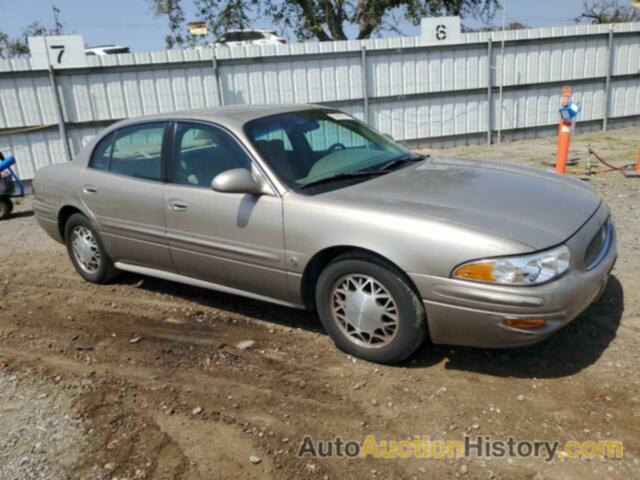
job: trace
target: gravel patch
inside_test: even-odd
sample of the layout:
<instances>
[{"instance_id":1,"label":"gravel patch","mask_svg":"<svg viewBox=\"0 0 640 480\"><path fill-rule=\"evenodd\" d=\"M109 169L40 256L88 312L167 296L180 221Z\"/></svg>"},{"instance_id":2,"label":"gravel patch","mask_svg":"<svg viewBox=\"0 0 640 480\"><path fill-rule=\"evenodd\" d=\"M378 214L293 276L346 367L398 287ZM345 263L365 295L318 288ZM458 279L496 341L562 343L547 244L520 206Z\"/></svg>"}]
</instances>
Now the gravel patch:
<instances>
[{"instance_id":1,"label":"gravel patch","mask_svg":"<svg viewBox=\"0 0 640 480\"><path fill-rule=\"evenodd\" d=\"M16 480L27 479L46 479L50 480L71 478L66 472L78 459L81 447L85 440L85 434L82 422L74 417L72 410L72 395L59 383L48 383L23 371L19 376L5 373L0 370L0 449L0 478Z\"/></svg>"}]
</instances>

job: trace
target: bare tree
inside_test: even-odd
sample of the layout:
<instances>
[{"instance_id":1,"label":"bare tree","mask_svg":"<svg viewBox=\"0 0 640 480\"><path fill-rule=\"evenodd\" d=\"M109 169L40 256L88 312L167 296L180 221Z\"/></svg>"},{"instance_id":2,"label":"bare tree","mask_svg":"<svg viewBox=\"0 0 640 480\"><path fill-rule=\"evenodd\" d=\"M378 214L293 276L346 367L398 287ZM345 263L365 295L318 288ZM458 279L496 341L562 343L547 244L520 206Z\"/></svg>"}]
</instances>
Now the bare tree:
<instances>
[{"instance_id":1,"label":"bare tree","mask_svg":"<svg viewBox=\"0 0 640 480\"><path fill-rule=\"evenodd\" d=\"M0 32L0 58L5 59L25 56L29 56L28 41L28 36L40 36L46 33L49 35L56 34L56 30L49 30L40 23L38 22L34 22L27 26L19 36L12 38L7 34L3 32Z\"/></svg>"},{"instance_id":2,"label":"bare tree","mask_svg":"<svg viewBox=\"0 0 640 480\"><path fill-rule=\"evenodd\" d=\"M488 32L501 31L503 28L501 25L490 25L479 28L471 28L463 26L463 32ZM531 28L527 25L518 21L514 21L506 24L504 30L519 30Z\"/></svg>"},{"instance_id":3,"label":"bare tree","mask_svg":"<svg viewBox=\"0 0 640 480\"><path fill-rule=\"evenodd\" d=\"M422 17L447 15L491 19L500 5L500 0L228 0L191 0L199 20L206 21L210 34L216 37L226 30L248 28L257 18L267 18L281 30L291 31L299 39L315 38L321 41L344 40L348 38L346 31L355 30L357 39L365 39L384 31L397 31L400 22L407 21L417 25ZM199 40L186 31L186 16L182 0L149 0L156 14L168 17L170 33L165 38L167 47L194 45Z\"/></svg>"},{"instance_id":4,"label":"bare tree","mask_svg":"<svg viewBox=\"0 0 640 480\"><path fill-rule=\"evenodd\" d=\"M621 5L618 0L595 0L593 1L585 1L582 14L574 19L578 23L604 24L609 23L616 23L640 21L640 10L627 5Z\"/></svg>"},{"instance_id":5,"label":"bare tree","mask_svg":"<svg viewBox=\"0 0 640 480\"><path fill-rule=\"evenodd\" d=\"M53 5L54 24L54 28L49 29L41 23L37 21L33 22L23 29L22 33L12 39L6 32L0 32L0 59L4 59L27 56L30 54L28 46L28 37L32 36L53 35L61 35L65 32L59 17L60 13L60 9Z\"/></svg>"}]
</instances>

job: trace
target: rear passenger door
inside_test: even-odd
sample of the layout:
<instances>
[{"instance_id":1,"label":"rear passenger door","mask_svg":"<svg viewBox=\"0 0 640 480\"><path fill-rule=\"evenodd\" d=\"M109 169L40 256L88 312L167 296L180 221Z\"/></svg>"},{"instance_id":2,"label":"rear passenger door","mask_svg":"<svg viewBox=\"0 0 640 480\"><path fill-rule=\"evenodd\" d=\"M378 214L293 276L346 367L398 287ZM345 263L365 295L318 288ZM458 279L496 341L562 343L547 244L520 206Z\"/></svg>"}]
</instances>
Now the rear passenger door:
<instances>
[{"instance_id":1,"label":"rear passenger door","mask_svg":"<svg viewBox=\"0 0 640 480\"><path fill-rule=\"evenodd\" d=\"M174 271L165 236L166 231L163 200L164 160L164 144L168 129L167 121L138 124L121 128L104 138L95 148L89 166L83 174L81 195L86 207L93 215L100 229L107 248L114 260L163 270Z\"/></svg>"},{"instance_id":2,"label":"rear passenger door","mask_svg":"<svg viewBox=\"0 0 640 480\"><path fill-rule=\"evenodd\" d=\"M249 155L236 138L224 129L205 123L179 122L176 127L165 195L167 237L177 273L217 284L269 297L286 298L286 275L284 265L284 242L281 198L277 196L222 193L211 190L211 182L215 176L227 170L237 168L256 169Z\"/></svg>"}]
</instances>

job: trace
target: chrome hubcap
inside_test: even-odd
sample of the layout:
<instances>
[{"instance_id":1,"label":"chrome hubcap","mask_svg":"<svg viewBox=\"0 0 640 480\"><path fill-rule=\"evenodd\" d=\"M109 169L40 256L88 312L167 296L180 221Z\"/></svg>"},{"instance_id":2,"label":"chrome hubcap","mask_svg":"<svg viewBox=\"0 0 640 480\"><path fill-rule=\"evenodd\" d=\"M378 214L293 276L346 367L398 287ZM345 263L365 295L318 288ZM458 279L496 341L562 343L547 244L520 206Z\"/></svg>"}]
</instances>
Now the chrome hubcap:
<instances>
[{"instance_id":1,"label":"chrome hubcap","mask_svg":"<svg viewBox=\"0 0 640 480\"><path fill-rule=\"evenodd\" d=\"M100 267L100 251L97 243L91 231L83 226L76 226L72 231L71 236L72 250L75 258L79 266L86 272L92 274L97 272Z\"/></svg>"},{"instance_id":2,"label":"chrome hubcap","mask_svg":"<svg viewBox=\"0 0 640 480\"><path fill-rule=\"evenodd\" d=\"M370 348L378 348L389 344L395 336L398 330L399 316L395 300L383 285L370 276L358 274L350 274L339 279L335 284L331 294L332 310L333 318L347 338L359 346Z\"/></svg>"}]
</instances>

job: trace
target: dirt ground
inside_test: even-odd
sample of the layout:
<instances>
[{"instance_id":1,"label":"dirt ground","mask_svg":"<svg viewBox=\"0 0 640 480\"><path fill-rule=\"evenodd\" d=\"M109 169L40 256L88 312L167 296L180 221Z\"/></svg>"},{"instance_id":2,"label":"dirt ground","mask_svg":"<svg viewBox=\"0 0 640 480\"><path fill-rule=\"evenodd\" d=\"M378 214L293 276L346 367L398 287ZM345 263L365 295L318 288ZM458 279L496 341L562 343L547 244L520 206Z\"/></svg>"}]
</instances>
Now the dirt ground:
<instances>
[{"instance_id":1,"label":"dirt ground","mask_svg":"<svg viewBox=\"0 0 640 480\"><path fill-rule=\"evenodd\" d=\"M530 478L534 479L637 478L640 465L640 214L640 179L626 179L618 171L592 176L590 181L610 204L619 232L619 260L603 298L570 326L539 346L516 350L489 350L426 345L409 361L397 367L385 367L353 359L336 350L313 314L129 274L108 287L83 283L68 261L64 247L48 239L37 226L27 199L10 220L0 223L0 479L170 479L293 479ZM359 441L367 434L397 440L427 435L435 439L461 439L464 434L528 440L623 440L624 459L575 460L559 456L549 463L540 458L460 459L301 459L295 455L305 434L324 441L338 436ZM633 162L640 135L637 128L576 137L571 155L581 161L572 171L584 172L588 143L617 164ZM552 138L490 147L464 147L444 152L452 156L490 158L528 163L540 167L554 156ZM256 343L248 349L238 348L245 339Z\"/></svg>"}]
</instances>

